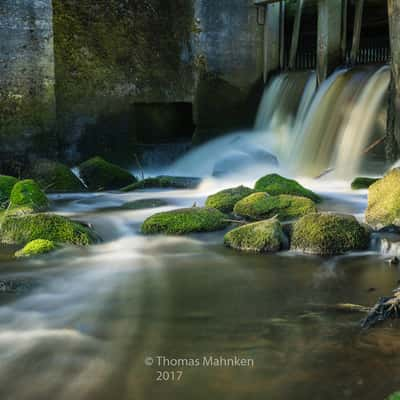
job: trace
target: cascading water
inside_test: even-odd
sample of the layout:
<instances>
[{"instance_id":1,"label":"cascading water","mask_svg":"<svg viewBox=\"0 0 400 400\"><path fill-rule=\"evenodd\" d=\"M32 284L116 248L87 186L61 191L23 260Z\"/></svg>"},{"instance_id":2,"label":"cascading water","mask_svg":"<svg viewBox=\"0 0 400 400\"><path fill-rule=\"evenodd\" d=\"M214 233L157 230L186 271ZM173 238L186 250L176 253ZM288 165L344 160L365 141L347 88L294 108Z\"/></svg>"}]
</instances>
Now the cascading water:
<instances>
[{"instance_id":1,"label":"cascading water","mask_svg":"<svg viewBox=\"0 0 400 400\"><path fill-rule=\"evenodd\" d=\"M290 170L302 175L315 176L332 167L338 177L344 178L353 176L360 170L364 149L370 144L374 137L378 138L384 136L384 129L379 122L385 119L385 101L390 79L389 67L385 66L379 69L369 68L344 69L336 72L315 92L315 75L309 75L309 81L301 95L301 99L294 119L292 112L282 116L280 107L275 108L273 98L290 95L291 101L296 94L291 92L289 88L294 86L292 80L297 81L298 76L290 74L283 74L274 79L266 89L263 100L260 105L256 125L258 131L263 130L269 135L274 135L273 147L278 157ZM280 87L278 95L274 96L276 86ZM268 143L272 143L269 137Z\"/></svg>"}]
</instances>

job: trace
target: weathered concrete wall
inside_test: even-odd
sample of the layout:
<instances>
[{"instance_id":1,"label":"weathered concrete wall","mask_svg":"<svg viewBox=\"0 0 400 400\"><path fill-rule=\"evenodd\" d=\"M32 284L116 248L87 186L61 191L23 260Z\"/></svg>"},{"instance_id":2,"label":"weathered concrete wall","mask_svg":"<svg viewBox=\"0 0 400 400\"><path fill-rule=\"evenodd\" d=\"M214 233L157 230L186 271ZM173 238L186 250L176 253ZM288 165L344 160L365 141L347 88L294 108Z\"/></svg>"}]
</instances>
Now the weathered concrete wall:
<instances>
[{"instance_id":1,"label":"weathered concrete wall","mask_svg":"<svg viewBox=\"0 0 400 400\"><path fill-rule=\"evenodd\" d=\"M55 140L54 133L55 111L54 82L54 63L53 40L52 9L51 0L0 0L0 154L0 158L6 154L19 155L32 152L40 152L45 154L54 151Z\"/></svg>"},{"instance_id":2,"label":"weathered concrete wall","mask_svg":"<svg viewBox=\"0 0 400 400\"><path fill-rule=\"evenodd\" d=\"M263 65L263 26L257 25L257 13L253 0L195 0L195 10L196 26L199 31L195 40L195 46L197 63L202 67L197 88L195 102L195 121L197 128L195 140L200 142L212 136L232 130L251 126L254 118L256 106L259 99L256 92L262 87Z\"/></svg>"},{"instance_id":3,"label":"weathered concrete wall","mask_svg":"<svg viewBox=\"0 0 400 400\"><path fill-rule=\"evenodd\" d=\"M390 160L394 161L400 157L400 0L388 0L388 10L390 34L392 61L391 65L392 69L392 79L390 87L388 118L388 131L386 143L387 156Z\"/></svg>"}]
</instances>

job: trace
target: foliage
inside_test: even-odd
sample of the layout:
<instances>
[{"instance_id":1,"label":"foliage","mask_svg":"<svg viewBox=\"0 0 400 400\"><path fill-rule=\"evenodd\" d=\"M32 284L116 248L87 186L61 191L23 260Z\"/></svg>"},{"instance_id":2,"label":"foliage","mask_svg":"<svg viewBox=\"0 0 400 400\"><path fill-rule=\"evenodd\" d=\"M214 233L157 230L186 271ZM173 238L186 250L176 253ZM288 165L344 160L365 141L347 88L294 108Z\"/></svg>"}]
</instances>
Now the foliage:
<instances>
[{"instance_id":1,"label":"foliage","mask_svg":"<svg viewBox=\"0 0 400 400\"><path fill-rule=\"evenodd\" d=\"M11 193L14 186L18 181L15 177L3 175L0 175L0 209L5 209L8 205Z\"/></svg>"}]
</instances>

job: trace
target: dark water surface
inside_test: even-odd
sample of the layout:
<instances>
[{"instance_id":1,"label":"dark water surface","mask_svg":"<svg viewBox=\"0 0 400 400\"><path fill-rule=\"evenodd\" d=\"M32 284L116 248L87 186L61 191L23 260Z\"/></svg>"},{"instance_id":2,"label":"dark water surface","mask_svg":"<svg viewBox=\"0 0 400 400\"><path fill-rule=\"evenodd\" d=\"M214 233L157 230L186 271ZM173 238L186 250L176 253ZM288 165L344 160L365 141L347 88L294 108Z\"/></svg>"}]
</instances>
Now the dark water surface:
<instances>
[{"instance_id":1,"label":"dark water surface","mask_svg":"<svg viewBox=\"0 0 400 400\"><path fill-rule=\"evenodd\" d=\"M361 314L342 314L324 310L315 305L341 303L374 304L379 296L390 294L400 278L399 268L388 266L383 256L373 253L356 254L328 259L283 253L278 255L260 255L244 254L226 249L221 245L223 232L182 238L144 237L137 234L141 221L155 210L117 211L125 201L140 198L167 198L172 206L158 209L164 210L202 200L194 193L143 192L132 195L99 194L94 197L55 197L54 210L91 222L107 242L87 249L68 248L42 259L13 261L11 248L0 248L0 357L0 399L147 400L213 399L326 400L348 399L371 400L381 399L400 388L400 324L392 323L363 333L360 329ZM252 361L253 365L245 367L173 366L158 365L157 355L169 359L198 359L202 362L204 357L241 358ZM357 206L333 199L328 205L336 202L339 210L357 212ZM169 371L168 379L157 381L158 371ZM150 356L154 362L151 367L144 364Z\"/></svg>"}]
</instances>

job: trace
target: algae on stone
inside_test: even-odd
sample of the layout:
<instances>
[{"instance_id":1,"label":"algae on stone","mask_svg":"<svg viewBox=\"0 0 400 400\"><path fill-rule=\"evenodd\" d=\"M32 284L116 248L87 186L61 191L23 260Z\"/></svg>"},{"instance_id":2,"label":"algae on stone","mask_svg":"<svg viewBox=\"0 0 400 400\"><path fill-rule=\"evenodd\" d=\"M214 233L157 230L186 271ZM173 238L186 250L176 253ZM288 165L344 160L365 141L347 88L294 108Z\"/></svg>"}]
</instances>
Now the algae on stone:
<instances>
[{"instance_id":1,"label":"algae on stone","mask_svg":"<svg viewBox=\"0 0 400 400\"><path fill-rule=\"evenodd\" d=\"M15 253L15 257L19 258L24 257L29 257L36 256L49 253L49 252L54 251L58 246L52 241L47 240L43 239L36 239L26 244L24 248L20 250Z\"/></svg>"},{"instance_id":2,"label":"algae on stone","mask_svg":"<svg viewBox=\"0 0 400 400\"><path fill-rule=\"evenodd\" d=\"M145 220L141 228L142 233L147 234L156 234L160 233L169 234L184 234L194 232L207 232L220 230L225 228L228 224L225 220L226 216L217 209L193 207L191 208L181 209L155 214Z\"/></svg>"},{"instance_id":3,"label":"algae on stone","mask_svg":"<svg viewBox=\"0 0 400 400\"><path fill-rule=\"evenodd\" d=\"M252 220L261 220L277 216L280 221L285 221L300 217L317 211L316 207L313 201L308 198L297 196L286 195L270 196L263 192L255 193L239 201L234 208L234 214Z\"/></svg>"},{"instance_id":4,"label":"algae on stone","mask_svg":"<svg viewBox=\"0 0 400 400\"><path fill-rule=\"evenodd\" d=\"M288 241L283 232L280 222L276 219L271 219L269 220L261 221L236 228L226 234L224 240L225 245L232 248L245 251L262 252L276 252L284 248Z\"/></svg>"},{"instance_id":5,"label":"algae on stone","mask_svg":"<svg viewBox=\"0 0 400 400\"><path fill-rule=\"evenodd\" d=\"M373 184L379 180L379 178L359 177L358 177L354 179L351 184L351 188L354 190L358 190L367 189Z\"/></svg>"},{"instance_id":6,"label":"algae on stone","mask_svg":"<svg viewBox=\"0 0 400 400\"><path fill-rule=\"evenodd\" d=\"M9 211L14 212L39 212L47 210L49 206L49 202L46 196L37 183L34 180L28 179L27 180L23 180L16 183L13 188L10 197L10 202Z\"/></svg>"},{"instance_id":7,"label":"algae on stone","mask_svg":"<svg viewBox=\"0 0 400 400\"><path fill-rule=\"evenodd\" d=\"M0 209L2 209L7 208L12 190L14 186L18 181L18 179L14 177L5 175L0 175Z\"/></svg>"},{"instance_id":8,"label":"algae on stone","mask_svg":"<svg viewBox=\"0 0 400 400\"><path fill-rule=\"evenodd\" d=\"M255 187L256 192L265 192L273 196L276 195L280 195L284 194L297 196L306 197L316 202L320 202L321 198L316 194L300 185L297 181L283 177L277 174L270 174L261 178L256 182Z\"/></svg>"},{"instance_id":9,"label":"algae on stone","mask_svg":"<svg viewBox=\"0 0 400 400\"><path fill-rule=\"evenodd\" d=\"M0 241L4 243L13 244L25 244L37 239L42 239L52 241L56 243L66 243L84 246L98 242L98 238L94 232L89 228L77 222L72 221L62 216L47 214L29 214L20 216L9 216L3 217L0 226Z\"/></svg>"},{"instance_id":10,"label":"algae on stone","mask_svg":"<svg viewBox=\"0 0 400 400\"><path fill-rule=\"evenodd\" d=\"M253 190L244 186L239 186L237 187L223 190L219 192L208 197L205 203L206 207L213 208L220 210L221 212L228 213L232 212L234 207L237 202L248 196L254 192Z\"/></svg>"},{"instance_id":11,"label":"algae on stone","mask_svg":"<svg viewBox=\"0 0 400 400\"><path fill-rule=\"evenodd\" d=\"M128 171L118 166L108 162L100 157L95 157L86 161L79 166L80 177L82 178L89 190L93 191L106 190L116 190L137 182L137 179Z\"/></svg>"},{"instance_id":12,"label":"algae on stone","mask_svg":"<svg viewBox=\"0 0 400 400\"><path fill-rule=\"evenodd\" d=\"M32 178L35 179L42 189L46 192L52 193L75 192L81 192L85 190L85 187L75 174L65 165L55 161L42 159L35 161L32 165L28 175Z\"/></svg>"},{"instance_id":13,"label":"algae on stone","mask_svg":"<svg viewBox=\"0 0 400 400\"><path fill-rule=\"evenodd\" d=\"M120 190L124 192L128 192L137 190L142 189L159 188L188 189L194 189L198 187L201 182L201 178L188 177L166 176L159 176L157 177L147 178L127 186Z\"/></svg>"},{"instance_id":14,"label":"algae on stone","mask_svg":"<svg viewBox=\"0 0 400 400\"><path fill-rule=\"evenodd\" d=\"M381 179L370 186L368 192L368 207L366 213L366 222L374 228L379 229L391 225L400 226L400 169L397 168L392 170Z\"/></svg>"},{"instance_id":15,"label":"algae on stone","mask_svg":"<svg viewBox=\"0 0 400 400\"><path fill-rule=\"evenodd\" d=\"M368 249L370 233L367 228L360 224L353 215L348 215L329 213L313 213L305 216L294 223L291 240L291 249L309 254L322 255L335 255L353 251L363 250Z\"/></svg>"}]
</instances>

